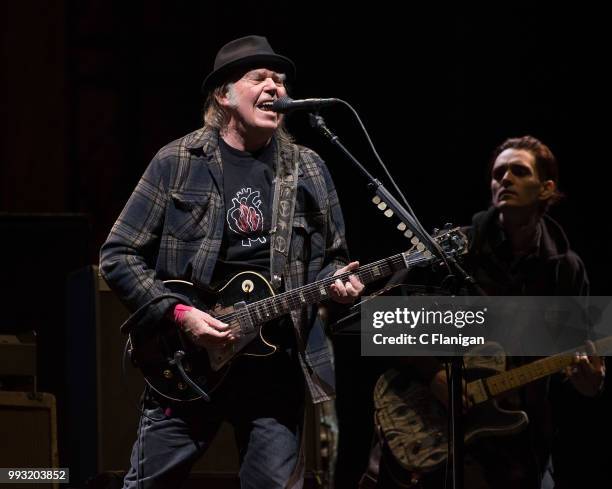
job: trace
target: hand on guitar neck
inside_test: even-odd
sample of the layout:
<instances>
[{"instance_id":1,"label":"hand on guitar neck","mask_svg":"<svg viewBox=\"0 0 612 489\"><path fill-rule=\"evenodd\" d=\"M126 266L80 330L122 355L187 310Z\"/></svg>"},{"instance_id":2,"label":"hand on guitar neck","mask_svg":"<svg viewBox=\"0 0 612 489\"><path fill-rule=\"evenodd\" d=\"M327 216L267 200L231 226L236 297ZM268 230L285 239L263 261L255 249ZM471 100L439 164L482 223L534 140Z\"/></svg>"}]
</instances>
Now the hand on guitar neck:
<instances>
[{"instance_id":1,"label":"hand on guitar neck","mask_svg":"<svg viewBox=\"0 0 612 489\"><path fill-rule=\"evenodd\" d=\"M565 373L576 390L583 395L589 397L593 397L600 393L602 389L605 376L605 364L602 358L598 356L594 345L592 341L585 342L585 352L580 352L575 355L574 364L565 368Z\"/></svg>"},{"instance_id":2,"label":"hand on guitar neck","mask_svg":"<svg viewBox=\"0 0 612 489\"><path fill-rule=\"evenodd\" d=\"M588 397L593 397L600 393L602 389L605 377L605 361L597 354L595 346L592 341L585 342L585 352L576 353L573 360L572 365L565 367L563 370L574 387L581 394ZM436 372L432 378L429 387L432 394L447 410L449 401L448 394L448 383L446 370L442 369ZM463 381L463 387L464 391L463 398L464 412L475 404L470 398L469 394L471 390Z\"/></svg>"},{"instance_id":3,"label":"hand on guitar neck","mask_svg":"<svg viewBox=\"0 0 612 489\"><path fill-rule=\"evenodd\" d=\"M364 284L359 279L356 275L349 275L348 280L343 282L342 280L338 279L330 286L330 298L336 302L343 304L351 304L360 295L364 288ZM333 276L338 276L356 269L360 266L358 261L353 261L344 267L336 271Z\"/></svg>"}]
</instances>

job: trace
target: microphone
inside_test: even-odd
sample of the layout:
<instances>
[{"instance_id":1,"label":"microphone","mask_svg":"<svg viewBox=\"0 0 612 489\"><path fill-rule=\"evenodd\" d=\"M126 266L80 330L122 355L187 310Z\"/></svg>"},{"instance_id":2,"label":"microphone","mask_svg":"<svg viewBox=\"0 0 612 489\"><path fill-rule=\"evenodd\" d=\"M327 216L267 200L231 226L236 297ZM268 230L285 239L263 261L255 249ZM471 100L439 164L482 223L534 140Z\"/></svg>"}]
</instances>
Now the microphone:
<instances>
[{"instance_id":1,"label":"microphone","mask_svg":"<svg viewBox=\"0 0 612 489\"><path fill-rule=\"evenodd\" d=\"M308 110L314 109L342 102L338 99L334 98L313 98L297 100L292 99L286 96L278 99L271 105L271 110L278 113L287 113L292 111L301 109Z\"/></svg>"}]
</instances>

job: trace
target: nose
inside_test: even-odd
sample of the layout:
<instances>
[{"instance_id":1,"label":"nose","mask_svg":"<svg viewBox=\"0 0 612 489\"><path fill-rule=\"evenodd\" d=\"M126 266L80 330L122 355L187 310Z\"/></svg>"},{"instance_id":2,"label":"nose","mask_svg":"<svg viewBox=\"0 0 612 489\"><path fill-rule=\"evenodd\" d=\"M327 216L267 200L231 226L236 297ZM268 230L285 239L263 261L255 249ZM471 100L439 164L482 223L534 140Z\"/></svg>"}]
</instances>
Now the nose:
<instances>
[{"instance_id":1,"label":"nose","mask_svg":"<svg viewBox=\"0 0 612 489\"><path fill-rule=\"evenodd\" d=\"M510 168L508 168L503 175L501 180L501 184L506 186L512 183L513 179L513 174Z\"/></svg>"},{"instance_id":2,"label":"nose","mask_svg":"<svg viewBox=\"0 0 612 489\"><path fill-rule=\"evenodd\" d=\"M272 77L267 77L264 83L264 90L269 93L274 93L276 92L278 88Z\"/></svg>"}]
</instances>

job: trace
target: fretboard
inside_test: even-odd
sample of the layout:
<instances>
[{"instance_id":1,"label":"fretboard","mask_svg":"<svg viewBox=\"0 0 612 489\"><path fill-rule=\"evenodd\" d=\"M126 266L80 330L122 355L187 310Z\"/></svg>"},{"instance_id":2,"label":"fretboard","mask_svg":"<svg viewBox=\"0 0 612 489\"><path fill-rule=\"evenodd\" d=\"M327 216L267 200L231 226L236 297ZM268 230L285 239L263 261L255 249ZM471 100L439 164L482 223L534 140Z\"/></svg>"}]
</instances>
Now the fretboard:
<instances>
[{"instance_id":1,"label":"fretboard","mask_svg":"<svg viewBox=\"0 0 612 489\"><path fill-rule=\"evenodd\" d=\"M573 364L575 350L571 350L541 359L514 369L494 375L483 380L484 381L491 396L494 397L510 390L518 388L529 383L560 371L564 368ZM612 348L612 337L608 337L594 342L597 353L604 353L608 351Z\"/></svg>"},{"instance_id":2,"label":"fretboard","mask_svg":"<svg viewBox=\"0 0 612 489\"><path fill-rule=\"evenodd\" d=\"M323 279L315 282L247 305L246 308L253 322L259 324L264 323L307 305L316 304L330 297L330 286L338 279L345 282L351 274L357 276L364 285L384 277L388 276L397 271L431 260L430 255L419 252L411 253L401 253L367 265L361 266L356 270L339 275Z\"/></svg>"}]
</instances>

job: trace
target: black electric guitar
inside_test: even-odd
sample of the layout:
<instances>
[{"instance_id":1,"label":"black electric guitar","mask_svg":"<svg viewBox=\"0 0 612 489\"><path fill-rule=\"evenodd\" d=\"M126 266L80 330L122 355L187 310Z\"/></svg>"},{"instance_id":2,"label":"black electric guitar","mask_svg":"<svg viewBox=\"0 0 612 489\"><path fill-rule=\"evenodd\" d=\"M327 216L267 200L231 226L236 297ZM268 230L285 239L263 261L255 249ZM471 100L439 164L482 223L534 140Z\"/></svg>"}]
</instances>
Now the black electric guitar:
<instances>
[{"instance_id":1,"label":"black electric guitar","mask_svg":"<svg viewBox=\"0 0 612 489\"><path fill-rule=\"evenodd\" d=\"M374 399L376 419L386 443L399 465L413 477L417 474L425 474L441 468L448 457L448 412L432 395L429 386L402 375L396 369L390 369L380 377L374 390ZM554 374L573 364L575 351L584 350L583 346L529 363L506 371L506 356L500 344L491 342L473 349L469 355L464 355L466 386L466 396L471 406L465 414L463 423L465 427L464 440L467 444L484 437L509 435L523 430L528 425L528 416L524 411L503 409L497 402L500 397L527 384ZM612 351L612 336L593 342L599 355Z\"/></svg>"},{"instance_id":2,"label":"black electric guitar","mask_svg":"<svg viewBox=\"0 0 612 489\"><path fill-rule=\"evenodd\" d=\"M353 274L366 284L403 269L439 261L419 243L410 250L361 267L343 275L326 278L304 286L275 295L271 286L263 276L254 272L243 272L236 275L216 291L197 288L189 282L178 280L164 281L165 285L172 291L188 297L193 306L208 313L229 325L237 340L225 346L196 347L182 333L173 321L164 321L155 327L142 327L130 332L130 351L132 360L142 371L146 381L153 390L172 400L189 401L203 398L208 400L209 396L223 381L231 361L239 355L264 356L273 354L278 348L266 338L266 325L275 319L308 305L314 305L329 298L329 288L338 278L345 281ZM468 240L458 228L442 230L434 238L449 257L466 253Z\"/></svg>"}]
</instances>

